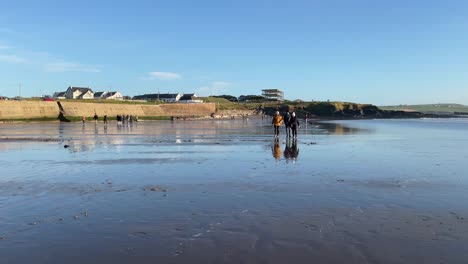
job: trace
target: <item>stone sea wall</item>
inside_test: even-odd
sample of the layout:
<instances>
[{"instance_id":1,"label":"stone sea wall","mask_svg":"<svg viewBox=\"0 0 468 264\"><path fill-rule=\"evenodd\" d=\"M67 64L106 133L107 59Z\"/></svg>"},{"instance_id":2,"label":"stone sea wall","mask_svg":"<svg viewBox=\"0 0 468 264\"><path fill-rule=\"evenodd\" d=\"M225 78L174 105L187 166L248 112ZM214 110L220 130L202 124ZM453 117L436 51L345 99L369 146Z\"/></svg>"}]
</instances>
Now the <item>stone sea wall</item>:
<instances>
[{"instance_id":1,"label":"stone sea wall","mask_svg":"<svg viewBox=\"0 0 468 264\"><path fill-rule=\"evenodd\" d=\"M60 114L59 108L56 102L36 101L0 101L0 119L20 119L37 118L52 117L56 117Z\"/></svg>"},{"instance_id":2,"label":"stone sea wall","mask_svg":"<svg viewBox=\"0 0 468 264\"><path fill-rule=\"evenodd\" d=\"M97 103L71 102L67 101L59 102L29 101L0 101L0 119L18 119L41 118L46 118L57 117L62 112L64 116L93 116L95 112L101 117L105 115L111 116L115 116L119 114L145 116L172 116L177 117L204 116L208 116L217 111L215 103L187 104L173 104L151 105L125 104Z\"/></svg>"}]
</instances>

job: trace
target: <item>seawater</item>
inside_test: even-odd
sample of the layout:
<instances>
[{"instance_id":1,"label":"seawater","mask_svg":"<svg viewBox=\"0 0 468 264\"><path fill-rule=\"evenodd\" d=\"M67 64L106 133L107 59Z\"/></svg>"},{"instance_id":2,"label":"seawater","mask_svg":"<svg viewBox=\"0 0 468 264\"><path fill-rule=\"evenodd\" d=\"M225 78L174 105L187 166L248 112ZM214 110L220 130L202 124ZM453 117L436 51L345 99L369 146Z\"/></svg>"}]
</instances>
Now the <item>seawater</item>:
<instances>
[{"instance_id":1,"label":"seawater","mask_svg":"<svg viewBox=\"0 0 468 264\"><path fill-rule=\"evenodd\" d=\"M101 123L54 123L0 124L0 255L4 263L307 263L312 261L330 263L465 263L468 255L464 245L468 242L468 179L466 172L468 157L468 119L364 120L302 122L297 140L286 139L283 127L278 141L274 139L270 120L255 118L239 120L168 121L148 121L119 126L112 122L105 126Z\"/></svg>"}]
</instances>

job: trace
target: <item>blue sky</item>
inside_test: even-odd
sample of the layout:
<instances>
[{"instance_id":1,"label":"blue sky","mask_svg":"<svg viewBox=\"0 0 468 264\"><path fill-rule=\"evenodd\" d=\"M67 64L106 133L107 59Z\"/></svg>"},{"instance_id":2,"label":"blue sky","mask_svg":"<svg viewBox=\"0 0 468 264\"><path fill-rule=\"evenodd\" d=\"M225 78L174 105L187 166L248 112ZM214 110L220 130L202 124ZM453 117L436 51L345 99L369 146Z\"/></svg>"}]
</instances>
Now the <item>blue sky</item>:
<instances>
[{"instance_id":1,"label":"blue sky","mask_svg":"<svg viewBox=\"0 0 468 264\"><path fill-rule=\"evenodd\" d=\"M224 1L218 0L174 1L25 1L0 1L0 95L16 96L21 82L23 96L47 94L63 90L70 86L90 86L95 91L118 90L127 95L158 92L196 92L202 95L219 94L260 94L262 89L275 88L283 90L287 99L328 100L349 101L382 105L447 102L468 104L468 1L401 0L383 1L370 0L286 1Z\"/></svg>"}]
</instances>

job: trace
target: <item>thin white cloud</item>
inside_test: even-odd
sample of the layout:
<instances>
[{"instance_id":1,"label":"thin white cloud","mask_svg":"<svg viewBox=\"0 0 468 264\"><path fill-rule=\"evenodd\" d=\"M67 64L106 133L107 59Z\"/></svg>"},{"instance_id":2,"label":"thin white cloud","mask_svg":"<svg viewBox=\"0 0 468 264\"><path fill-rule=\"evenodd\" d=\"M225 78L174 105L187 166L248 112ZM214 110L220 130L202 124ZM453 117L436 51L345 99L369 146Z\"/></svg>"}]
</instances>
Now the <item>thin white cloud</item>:
<instances>
[{"instance_id":1,"label":"thin white cloud","mask_svg":"<svg viewBox=\"0 0 468 264\"><path fill-rule=\"evenodd\" d=\"M13 64L17 64L28 63L29 61L28 59L15 55L4 55L0 54L0 62L3 62Z\"/></svg>"},{"instance_id":2,"label":"thin white cloud","mask_svg":"<svg viewBox=\"0 0 468 264\"><path fill-rule=\"evenodd\" d=\"M54 58L48 53L30 52L25 51L21 55L9 54L0 54L0 63L15 64L27 64L36 66L41 68L47 72L89 72L96 73L101 72L100 66L95 65L91 65L72 62ZM10 48L12 47L4 45L0 45L0 50L12 49ZM26 55L28 56L21 56Z\"/></svg>"},{"instance_id":3,"label":"thin white cloud","mask_svg":"<svg viewBox=\"0 0 468 264\"><path fill-rule=\"evenodd\" d=\"M213 82L208 86L201 87L197 90L197 94L200 94L201 96L220 95L225 94L229 91L229 87L232 86L232 83L220 81L215 81L217 82Z\"/></svg>"},{"instance_id":4,"label":"thin white cloud","mask_svg":"<svg viewBox=\"0 0 468 264\"><path fill-rule=\"evenodd\" d=\"M180 74L171 72L150 72L149 74L148 72L148 77L145 79L152 80L156 80L154 79L161 80L174 80L181 79L182 77Z\"/></svg>"},{"instance_id":5,"label":"thin white cloud","mask_svg":"<svg viewBox=\"0 0 468 264\"><path fill-rule=\"evenodd\" d=\"M63 61L61 62L46 63L44 66L44 70L47 72L91 72L96 73L101 72L101 70L99 66L93 65L79 64L81 63L66 62Z\"/></svg>"}]
</instances>

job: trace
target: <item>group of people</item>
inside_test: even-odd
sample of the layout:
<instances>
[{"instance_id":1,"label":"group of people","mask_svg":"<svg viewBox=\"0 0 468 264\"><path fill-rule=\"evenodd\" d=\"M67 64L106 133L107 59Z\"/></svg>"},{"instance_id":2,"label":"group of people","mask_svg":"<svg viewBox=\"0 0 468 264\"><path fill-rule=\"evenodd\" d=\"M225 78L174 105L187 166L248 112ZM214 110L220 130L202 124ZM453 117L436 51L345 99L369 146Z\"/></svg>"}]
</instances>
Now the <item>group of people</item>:
<instances>
[{"instance_id":1,"label":"group of people","mask_svg":"<svg viewBox=\"0 0 468 264\"><path fill-rule=\"evenodd\" d=\"M125 123L129 123L138 122L138 116L128 115L117 115L116 118L117 124L120 125ZM99 119L99 117L96 112L93 117L93 119L95 122L95 124L97 124ZM103 119L104 125L107 125L108 123L108 119L107 115L104 115ZM86 116L82 116L82 120L83 126L86 122Z\"/></svg>"},{"instance_id":2,"label":"group of people","mask_svg":"<svg viewBox=\"0 0 468 264\"><path fill-rule=\"evenodd\" d=\"M116 116L117 124L126 124L124 123L130 124L134 122L138 122L138 116L128 115L118 115Z\"/></svg>"},{"instance_id":3,"label":"group of people","mask_svg":"<svg viewBox=\"0 0 468 264\"><path fill-rule=\"evenodd\" d=\"M286 135L289 139L289 137L297 138L297 129L300 128L300 124L299 120L296 115L295 112L290 113L289 111L284 114L284 116L280 115L279 111L278 110L272 120L272 124L274 128L274 132L275 138L279 138L279 132L280 128L284 122L284 124L286 129Z\"/></svg>"}]
</instances>

